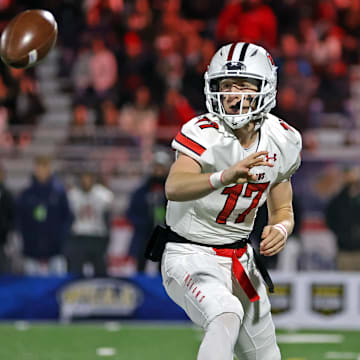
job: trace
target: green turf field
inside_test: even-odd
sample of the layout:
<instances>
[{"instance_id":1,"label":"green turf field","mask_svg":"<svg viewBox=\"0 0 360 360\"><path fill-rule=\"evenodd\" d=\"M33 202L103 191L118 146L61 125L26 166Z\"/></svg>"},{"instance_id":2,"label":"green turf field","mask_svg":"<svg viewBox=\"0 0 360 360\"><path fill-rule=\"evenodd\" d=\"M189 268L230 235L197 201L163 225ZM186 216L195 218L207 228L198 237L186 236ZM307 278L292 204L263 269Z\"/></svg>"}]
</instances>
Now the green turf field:
<instances>
[{"instance_id":1,"label":"green turf field","mask_svg":"<svg viewBox=\"0 0 360 360\"><path fill-rule=\"evenodd\" d=\"M196 353L202 337L202 331L186 326L166 326L126 324L82 324L65 325L47 324L26 324L20 323L16 325L10 324L0 324L0 359L33 360L97 360L101 359L118 360L179 360L196 359ZM350 359L360 360L360 332L342 331L303 331L299 334L305 335L305 339L294 338L288 336L299 333L279 331L280 338L284 341L328 341L338 341L333 343L280 343L283 360L293 360Z\"/></svg>"}]
</instances>

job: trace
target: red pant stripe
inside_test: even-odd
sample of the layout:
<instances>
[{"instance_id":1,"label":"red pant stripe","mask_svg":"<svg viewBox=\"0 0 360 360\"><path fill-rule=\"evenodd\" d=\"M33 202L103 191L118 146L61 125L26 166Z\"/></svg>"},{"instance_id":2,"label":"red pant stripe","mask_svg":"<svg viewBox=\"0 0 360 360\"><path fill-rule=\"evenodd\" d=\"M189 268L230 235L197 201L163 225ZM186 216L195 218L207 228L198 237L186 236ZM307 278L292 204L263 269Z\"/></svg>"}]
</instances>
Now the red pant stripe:
<instances>
[{"instance_id":1,"label":"red pant stripe","mask_svg":"<svg viewBox=\"0 0 360 360\"><path fill-rule=\"evenodd\" d=\"M245 292L252 303L253 302L258 301L260 298L256 290L252 284L246 273L244 268L239 260L246 250L246 247L239 249L218 249L214 248L214 250L218 256L231 257L232 259L232 270L241 287L242 287Z\"/></svg>"}]
</instances>

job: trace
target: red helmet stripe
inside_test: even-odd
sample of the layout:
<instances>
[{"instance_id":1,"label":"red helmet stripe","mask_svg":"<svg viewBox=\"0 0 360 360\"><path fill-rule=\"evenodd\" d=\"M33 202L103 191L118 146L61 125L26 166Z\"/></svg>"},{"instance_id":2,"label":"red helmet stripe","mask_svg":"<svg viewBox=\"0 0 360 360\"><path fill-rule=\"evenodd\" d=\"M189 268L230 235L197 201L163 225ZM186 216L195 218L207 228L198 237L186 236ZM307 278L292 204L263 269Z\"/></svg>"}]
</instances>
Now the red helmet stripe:
<instances>
[{"instance_id":1,"label":"red helmet stripe","mask_svg":"<svg viewBox=\"0 0 360 360\"><path fill-rule=\"evenodd\" d=\"M228 56L227 61L231 61L232 59L232 58L234 51L235 47L237 43L233 43L231 46Z\"/></svg>"}]
</instances>

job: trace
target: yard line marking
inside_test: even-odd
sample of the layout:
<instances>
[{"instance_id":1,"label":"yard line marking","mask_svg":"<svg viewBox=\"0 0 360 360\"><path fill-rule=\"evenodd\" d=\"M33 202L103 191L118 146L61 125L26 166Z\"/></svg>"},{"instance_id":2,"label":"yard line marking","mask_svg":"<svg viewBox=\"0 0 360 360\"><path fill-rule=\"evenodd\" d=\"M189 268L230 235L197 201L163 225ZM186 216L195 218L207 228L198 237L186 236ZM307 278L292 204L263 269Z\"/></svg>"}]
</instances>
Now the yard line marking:
<instances>
[{"instance_id":1,"label":"yard line marking","mask_svg":"<svg viewBox=\"0 0 360 360\"><path fill-rule=\"evenodd\" d=\"M112 356L116 354L116 350L113 348L107 348L103 347L105 348L100 348L96 349L96 354L99 356Z\"/></svg>"},{"instance_id":2,"label":"yard line marking","mask_svg":"<svg viewBox=\"0 0 360 360\"><path fill-rule=\"evenodd\" d=\"M343 342L343 335L319 334L313 334L307 333L309 334L281 334L277 335L277 341L280 343L339 343Z\"/></svg>"},{"instance_id":3,"label":"yard line marking","mask_svg":"<svg viewBox=\"0 0 360 360\"><path fill-rule=\"evenodd\" d=\"M325 354L325 358L328 359L359 359L360 355L360 354L351 352L328 352Z\"/></svg>"},{"instance_id":4,"label":"yard line marking","mask_svg":"<svg viewBox=\"0 0 360 360\"><path fill-rule=\"evenodd\" d=\"M24 321L15 321L14 325L16 329L16 330L21 331L26 331L28 330L30 326L28 322Z\"/></svg>"},{"instance_id":5,"label":"yard line marking","mask_svg":"<svg viewBox=\"0 0 360 360\"><path fill-rule=\"evenodd\" d=\"M120 330L121 328L121 327L120 323L116 322L106 322L104 325L105 329L110 332L115 332Z\"/></svg>"}]
</instances>

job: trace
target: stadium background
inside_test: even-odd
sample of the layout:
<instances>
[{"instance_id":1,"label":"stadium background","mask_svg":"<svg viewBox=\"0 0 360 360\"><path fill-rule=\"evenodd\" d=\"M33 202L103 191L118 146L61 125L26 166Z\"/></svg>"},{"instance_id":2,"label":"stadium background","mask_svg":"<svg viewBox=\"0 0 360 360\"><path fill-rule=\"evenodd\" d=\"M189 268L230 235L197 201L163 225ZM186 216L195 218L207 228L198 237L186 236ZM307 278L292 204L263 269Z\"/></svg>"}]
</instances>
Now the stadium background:
<instances>
[{"instance_id":1,"label":"stadium background","mask_svg":"<svg viewBox=\"0 0 360 360\"><path fill-rule=\"evenodd\" d=\"M359 359L360 297L360 275L337 272L335 259L337 251L335 237L325 224L324 212L329 199L337 193L345 180L344 169L359 167L360 118L358 110L360 93L360 0L219 1L161 0L16 1L0 0L0 29L22 9L43 8L53 12L59 24L58 44L43 64L25 71L0 67L0 163L6 174L6 184L16 197L28 182L32 169L32 161L37 155L51 154L57 174L70 188L81 171L90 170L97 173L101 181L115 193L116 204L112 217L112 240L109 252L109 272L112 277L105 280L79 279L69 275L28 277L21 273L21 240L16 232L10 235L8 251L13 261L10 273L0 277L0 318L5 321L0 326L1 339L6 340L0 350L1 358L34 359L94 359L103 356L120 359L154 358L194 358L202 333L190 327L183 313L171 304L162 290L160 280L151 267L146 275L136 274L132 259L128 256L132 230L124 216L129 200L129 195L149 172L154 149L166 149L182 124L195 115L205 111L202 76L213 53L219 45L233 41L252 41L267 47L279 68L278 106L273 112L301 131L304 143L303 165L294 177L294 191L301 204L302 214L298 243L301 255L296 259L295 273L274 273L278 291L272 298L275 320L282 328L280 345L285 359ZM106 319L111 322L84 325L69 323L73 316L78 319ZM179 326L155 325L159 321L178 320ZM303 328L312 328L309 335L290 338ZM60 321L58 325L36 323L49 320ZM145 325L138 321L152 320Z\"/></svg>"}]
</instances>

